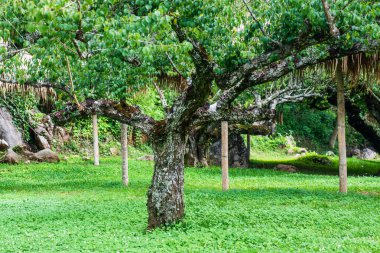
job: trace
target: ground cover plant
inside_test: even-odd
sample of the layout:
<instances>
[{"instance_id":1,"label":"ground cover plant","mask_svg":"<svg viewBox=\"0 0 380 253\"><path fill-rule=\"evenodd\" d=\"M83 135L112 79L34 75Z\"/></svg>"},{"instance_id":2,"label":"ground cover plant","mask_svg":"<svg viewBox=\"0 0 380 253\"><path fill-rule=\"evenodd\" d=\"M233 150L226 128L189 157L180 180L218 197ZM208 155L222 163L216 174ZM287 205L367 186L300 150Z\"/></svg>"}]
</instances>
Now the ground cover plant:
<instances>
[{"instance_id":1,"label":"ground cover plant","mask_svg":"<svg viewBox=\"0 0 380 253\"><path fill-rule=\"evenodd\" d=\"M380 191L379 178L366 176L362 177L349 177L349 192L346 196L338 193L338 176L287 173L266 169L230 169L231 191L225 192L221 191L220 168L216 167L203 169L193 168L185 168L185 192L187 215L183 222L165 229L158 229L151 232L146 232L146 192L153 174L153 162L130 160L130 187L122 187L119 168L121 162L119 158L103 158L99 167L94 167L91 162L76 158L56 164L0 165L0 238L1 252L63 252L263 252L301 252L314 251L337 252L380 252Z\"/></svg>"}]
</instances>

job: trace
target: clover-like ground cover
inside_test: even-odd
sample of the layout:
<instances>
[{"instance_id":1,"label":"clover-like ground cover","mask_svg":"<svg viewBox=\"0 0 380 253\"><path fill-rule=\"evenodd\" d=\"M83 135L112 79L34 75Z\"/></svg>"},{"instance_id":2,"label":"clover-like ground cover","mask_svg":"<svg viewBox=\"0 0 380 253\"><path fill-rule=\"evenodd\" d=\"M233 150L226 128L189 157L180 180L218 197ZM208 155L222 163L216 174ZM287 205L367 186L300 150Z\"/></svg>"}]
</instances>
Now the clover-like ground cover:
<instances>
[{"instance_id":1,"label":"clover-like ground cover","mask_svg":"<svg viewBox=\"0 0 380 253\"><path fill-rule=\"evenodd\" d=\"M186 200L186 217L183 222L168 228L147 232L146 192L152 176L153 166L151 162L130 160L130 185L127 189L121 185L120 167L121 161L117 158L102 159L100 167L94 167L91 163L74 159L58 164L35 164L11 166L0 164L0 252L224 252L306 252L315 251L338 252L380 252L380 178L372 177L348 177L349 195L338 194L338 176L300 174L290 174L271 170L257 169L230 169L231 190L226 192L221 191L220 168L199 169L193 168L186 168L185 196Z\"/></svg>"}]
</instances>

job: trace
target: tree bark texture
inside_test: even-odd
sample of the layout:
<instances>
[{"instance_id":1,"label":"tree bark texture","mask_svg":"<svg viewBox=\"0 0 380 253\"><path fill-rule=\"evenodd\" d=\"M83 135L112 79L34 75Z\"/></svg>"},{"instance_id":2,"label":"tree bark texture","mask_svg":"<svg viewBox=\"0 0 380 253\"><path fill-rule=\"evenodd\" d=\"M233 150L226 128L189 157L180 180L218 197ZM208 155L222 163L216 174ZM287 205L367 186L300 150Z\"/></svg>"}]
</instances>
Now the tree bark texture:
<instances>
[{"instance_id":1,"label":"tree bark texture","mask_svg":"<svg viewBox=\"0 0 380 253\"><path fill-rule=\"evenodd\" d=\"M184 216L184 164L185 142L186 136L182 133L168 133L162 138L153 142L154 157L155 157L154 173L151 186L148 191L148 201L147 205L149 217L148 218L148 229L153 229L160 226L169 224L181 220Z\"/></svg>"},{"instance_id":2,"label":"tree bark texture","mask_svg":"<svg viewBox=\"0 0 380 253\"><path fill-rule=\"evenodd\" d=\"M338 110L337 117L338 132L339 166L339 191L342 193L347 193L347 170L346 147L345 124L345 108L344 89L345 91L344 83L344 79L342 66L342 62L338 60L338 64L336 72L337 94L337 106Z\"/></svg>"},{"instance_id":3,"label":"tree bark texture","mask_svg":"<svg viewBox=\"0 0 380 253\"><path fill-rule=\"evenodd\" d=\"M97 115L95 114L92 115L93 133L93 143L94 161L94 165L97 166L99 165L99 149L98 132Z\"/></svg>"},{"instance_id":4,"label":"tree bark texture","mask_svg":"<svg viewBox=\"0 0 380 253\"><path fill-rule=\"evenodd\" d=\"M128 186L129 182L128 167L128 129L127 125L122 123L121 126L121 137L122 157L122 181L125 186Z\"/></svg>"}]
</instances>

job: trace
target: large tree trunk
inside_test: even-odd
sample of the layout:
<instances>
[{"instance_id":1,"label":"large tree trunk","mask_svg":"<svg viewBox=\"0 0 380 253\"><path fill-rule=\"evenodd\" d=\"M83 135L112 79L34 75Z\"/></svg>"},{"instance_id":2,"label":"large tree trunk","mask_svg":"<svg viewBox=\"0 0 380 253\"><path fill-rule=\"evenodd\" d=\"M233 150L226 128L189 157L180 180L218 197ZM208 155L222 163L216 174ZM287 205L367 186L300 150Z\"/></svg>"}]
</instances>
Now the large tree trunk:
<instances>
[{"instance_id":1,"label":"large tree trunk","mask_svg":"<svg viewBox=\"0 0 380 253\"><path fill-rule=\"evenodd\" d=\"M121 124L121 137L122 155L122 181L125 186L128 186L129 181L128 170L128 136L127 125L125 124Z\"/></svg>"},{"instance_id":2,"label":"large tree trunk","mask_svg":"<svg viewBox=\"0 0 380 253\"><path fill-rule=\"evenodd\" d=\"M94 165L97 166L99 165L99 149L98 132L97 116L95 113L93 116L92 114L93 132L93 143L94 161Z\"/></svg>"},{"instance_id":3,"label":"large tree trunk","mask_svg":"<svg viewBox=\"0 0 380 253\"><path fill-rule=\"evenodd\" d=\"M153 229L162 225L170 224L180 220L184 217L184 170L185 136L184 134L171 132L173 133L167 133L158 140L153 140L153 147L155 160L154 173L151 185L148 192L148 201L147 205L149 217L148 220L148 229Z\"/></svg>"},{"instance_id":4,"label":"large tree trunk","mask_svg":"<svg viewBox=\"0 0 380 253\"><path fill-rule=\"evenodd\" d=\"M344 79L342 67L342 62L339 60L336 73L337 91L337 105L338 111L337 115L338 135L339 162L339 188L340 192L345 193L347 192L347 167L346 150L345 127L345 110L344 87Z\"/></svg>"}]
</instances>

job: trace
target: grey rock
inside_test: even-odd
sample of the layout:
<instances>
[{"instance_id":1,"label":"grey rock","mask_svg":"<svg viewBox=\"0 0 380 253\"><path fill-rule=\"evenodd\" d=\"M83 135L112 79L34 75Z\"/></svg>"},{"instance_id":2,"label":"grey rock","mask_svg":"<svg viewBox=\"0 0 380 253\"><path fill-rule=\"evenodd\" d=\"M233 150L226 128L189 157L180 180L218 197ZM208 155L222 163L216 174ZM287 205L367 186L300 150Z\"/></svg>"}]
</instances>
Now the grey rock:
<instances>
[{"instance_id":1,"label":"grey rock","mask_svg":"<svg viewBox=\"0 0 380 253\"><path fill-rule=\"evenodd\" d=\"M276 169L282 171L289 172L293 173L298 171L297 167L291 165L279 164L276 167Z\"/></svg>"},{"instance_id":2,"label":"grey rock","mask_svg":"<svg viewBox=\"0 0 380 253\"><path fill-rule=\"evenodd\" d=\"M354 149L350 149L347 153L347 157L355 157L353 156L359 157L361 154L361 150L357 148L352 148Z\"/></svg>"},{"instance_id":3,"label":"grey rock","mask_svg":"<svg viewBox=\"0 0 380 253\"><path fill-rule=\"evenodd\" d=\"M14 164L18 164L21 160L21 156L19 155L11 149L8 149L7 152L4 157L2 161L3 163Z\"/></svg>"},{"instance_id":4,"label":"grey rock","mask_svg":"<svg viewBox=\"0 0 380 253\"><path fill-rule=\"evenodd\" d=\"M4 151L9 149L10 147L8 143L4 140L0 140L0 151Z\"/></svg>"},{"instance_id":5,"label":"grey rock","mask_svg":"<svg viewBox=\"0 0 380 253\"><path fill-rule=\"evenodd\" d=\"M237 168L243 168L247 167L247 149L243 139L240 134L230 134L228 138L228 146L229 166ZM210 150L209 155L210 165L214 165L219 166L221 165L221 140L219 139L210 146Z\"/></svg>"},{"instance_id":6,"label":"grey rock","mask_svg":"<svg viewBox=\"0 0 380 253\"><path fill-rule=\"evenodd\" d=\"M117 148L111 147L110 150L110 154L113 156L118 156L120 152L119 151Z\"/></svg>"},{"instance_id":7,"label":"grey rock","mask_svg":"<svg viewBox=\"0 0 380 253\"><path fill-rule=\"evenodd\" d=\"M140 157L136 160L149 161L154 161L154 156L152 155L146 155L141 157Z\"/></svg>"},{"instance_id":8,"label":"grey rock","mask_svg":"<svg viewBox=\"0 0 380 253\"><path fill-rule=\"evenodd\" d=\"M39 151L36 153L34 155L36 159L37 160L41 162L55 163L60 161L60 160L57 154L51 150L49 149L45 149L40 151Z\"/></svg>"},{"instance_id":9,"label":"grey rock","mask_svg":"<svg viewBox=\"0 0 380 253\"><path fill-rule=\"evenodd\" d=\"M357 156L361 159L366 160L370 160L375 159L377 155L376 151L372 150L374 149L368 148L366 148L361 151L359 156Z\"/></svg>"},{"instance_id":10,"label":"grey rock","mask_svg":"<svg viewBox=\"0 0 380 253\"><path fill-rule=\"evenodd\" d=\"M7 109L2 107L0 107L0 139L1 139L5 140L8 144L10 148L11 148L17 145L21 145L24 144L21 133L16 127L13 123L13 119L11 115Z\"/></svg>"}]
</instances>

